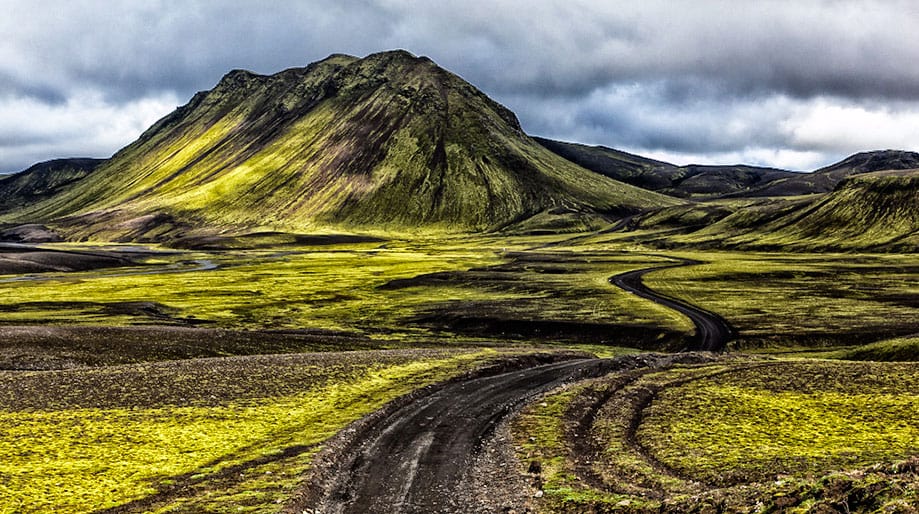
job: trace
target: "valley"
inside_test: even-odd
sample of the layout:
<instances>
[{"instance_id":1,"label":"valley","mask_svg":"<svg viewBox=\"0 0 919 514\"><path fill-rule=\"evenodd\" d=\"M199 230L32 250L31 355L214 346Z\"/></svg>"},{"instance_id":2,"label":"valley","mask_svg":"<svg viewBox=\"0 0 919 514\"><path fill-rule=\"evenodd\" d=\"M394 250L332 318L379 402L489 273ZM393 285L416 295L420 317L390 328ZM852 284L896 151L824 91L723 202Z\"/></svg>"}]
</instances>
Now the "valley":
<instances>
[{"instance_id":1,"label":"valley","mask_svg":"<svg viewBox=\"0 0 919 514\"><path fill-rule=\"evenodd\" d=\"M50 504L83 510L107 497L116 512L218 509L220 505L249 505L254 512L273 512L292 501L334 511L323 495L352 485L320 482L325 470L348 464L344 443L321 443L343 426L400 397L390 408L423 408L408 392L469 370L539 353L544 360L603 356L614 360L583 360L606 382L636 367L649 372L672 365L680 383L681 358L638 352L681 351L703 343L692 320L652 295L684 306L702 306L730 321L729 358L678 353L705 372L763 366L765 370L805 369L829 377L846 368L825 359L878 359L879 352L859 357L854 351L888 344L907 349L894 360L915 360L916 272L912 255L663 251L618 240L610 233L574 236L460 237L204 251L120 245L115 253L132 255L133 265L93 270L29 274L30 280L5 281L0 316L0 372L6 441L4 477L12 481L2 498L30 511ZM441 461L453 474L442 486L463 489L490 481L474 473L507 468L497 461L453 468L457 454L496 444L489 433L525 438L518 461L528 467L538 453L541 472L534 477L521 467L518 487L546 491L545 501L535 503L531 493L491 491L510 504L577 512L588 502L617 503L628 500L632 513L657 503L631 487L615 486L613 500L589 500L595 493L568 493L549 471L584 450L556 446L555 428L530 426L542 408L570 409L555 401L581 402L584 375L563 375L541 388L491 387L508 395L461 401L459 392L480 389L460 381L441 401L443 416L463 414L465 421L437 420L440 425L478 427L463 450L451 449ZM903 434L905 446L883 455L855 450L851 467L908 458L913 436ZM405 513L441 505L444 511L464 512L462 506L424 502L426 487L406 485ZM731 484L707 492L710 502L745 502L751 498ZM889 422L904 423L919 394L906 387ZM26 447L54 451L59 474L41 469ZM679 434L705 419L661 414L671 404L653 402L655 420L682 419ZM872 373L904 385L915 381L896 377L908 368L873 364ZM359 446L385 429L369 426L349 436ZM145 448L165 438L175 441L155 462ZM690 489L673 485L672 512L680 512ZM68 251L96 253L117 247L64 243ZM144 470L143 486L114 477L131 469ZM877 388L855 382L846 395L875 394ZM471 400L482 408L476 425L463 405ZM112 451L131 446L120 458L121 467L110 467ZM343 409L334 425L320 404ZM368 448L381 467L401 466ZM48 481L69 482L65 500ZM358 474L337 472L330 476L376 476L370 466ZM390 511L378 493L369 493L381 512ZM835 460L800 473L835 469ZM706 458L716 465L731 466L718 454ZM55 426L53 431L19 431L26 427ZM789 388L803 403L811 392ZM522 419L507 417L529 402ZM202 449L201 431L210 433L207 452ZM566 422L560 413L540 423ZM780 489L756 489L762 499ZM895 475L912 491L909 475ZM717 414L730 432L732 418ZM550 393L564 382L575 388ZM119 435L132 432L129 444Z\"/></svg>"},{"instance_id":2,"label":"valley","mask_svg":"<svg viewBox=\"0 0 919 514\"><path fill-rule=\"evenodd\" d=\"M60 159L37 164L0 182L0 512L625 512L913 512L919 502L919 376L919 153L890 150L862 152L810 173L754 166L677 165L612 149L530 137L510 110L427 58L395 50L360 58L341 54L267 76L237 69L153 125L110 159Z\"/></svg>"}]
</instances>

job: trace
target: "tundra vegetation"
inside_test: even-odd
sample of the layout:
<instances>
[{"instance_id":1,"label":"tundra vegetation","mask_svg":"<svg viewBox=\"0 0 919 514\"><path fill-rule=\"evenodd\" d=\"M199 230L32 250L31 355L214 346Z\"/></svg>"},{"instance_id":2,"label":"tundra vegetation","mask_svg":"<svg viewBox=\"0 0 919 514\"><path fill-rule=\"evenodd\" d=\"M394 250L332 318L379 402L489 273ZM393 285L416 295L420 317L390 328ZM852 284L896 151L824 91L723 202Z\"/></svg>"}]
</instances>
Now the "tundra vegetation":
<instances>
[{"instance_id":1,"label":"tundra vegetation","mask_svg":"<svg viewBox=\"0 0 919 514\"><path fill-rule=\"evenodd\" d=\"M415 389L462 373L502 355L494 350L458 349L454 350L404 350L258 356L177 361L52 372L0 372L0 507L0 512L86 512L121 506L144 512L276 512L297 487L320 444L350 422Z\"/></svg>"},{"instance_id":2,"label":"tundra vegetation","mask_svg":"<svg viewBox=\"0 0 919 514\"><path fill-rule=\"evenodd\" d=\"M740 332L735 348L792 359L802 356L901 360L915 358L915 274L913 256L661 251L622 241L554 235L501 238L483 236L226 250L160 250L136 266L79 272L34 274L27 280L6 281L0 304L5 368L60 370L2 374L3 484L0 494L8 512L124 506L130 510L223 510L239 506L257 513L279 510L322 442L344 425L412 389L446 378L497 356L495 348L535 347L578 348L611 355L650 349L676 349L694 327L678 314L609 285L609 277L622 271L673 264L676 258L694 258L703 264L655 270L644 277L652 288L726 315ZM916 453L917 378L908 364L846 364L826 360L752 361L740 360L645 373L630 388L660 388L654 401L641 409L641 425L630 437L621 427L632 411L616 412L612 401L598 413L590 435L604 449L594 474L615 485L593 489L569 469L572 452L564 427L587 391L615 389L616 377L573 387L532 406L516 423L524 465L536 461L548 508L579 509L585 502L676 505L702 494L713 502L738 501L741 484L751 484L765 503L791 491L804 503L831 479L856 484L887 476L891 468L871 468L880 462L894 466ZM25 345L24 325L41 322L44 330L78 334L84 347ZM264 356L259 353L326 351L335 348L386 351ZM642 484L665 488L671 496L640 500ZM92 245L57 244L49 246L92 251ZM909 475L893 474L911 492ZM711 484L711 491L686 484Z\"/></svg>"},{"instance_id":3,"label":"tundra vegetation","mask_svg":"<svg viewBox=\"0 0 919 514\"><path fill-rule=\"evenodd\" d=\"M544 492L538 508L549 512L699 512L708 510L738 512L910 512L919 500L919 432L919 391L914 364L785 360L733 357L692 364L642 368L579 384L547 396L528 407L514 422L518 456L534 487Z\"/></svg>"},{"instance_id":4,"label":"tundra vegetation","mask_svg":"<svg viewBox=\"0 0 919 514\"><path fill-rule=\"evenodd\" d=\"M107 160L68 159L43 163L0 181L0 406L0 511L276 512L282 509L322 445L346 425L404 394L516 353L574 348L623 359L631 370L556 391L528 407L512 426L521 461L542 497L536 507L573 512L629 510L872 511L908 512L917 501L917 379L912 366L896 362L919 359L919 262L919 154L896 151L866 152L809 174L745 166L677 166L612 150L530 138L513 113L433 61L396 50L359 58L342 55L268 76L235 70L148 129L140 138ZM665 358L647 352L682 351L695 327L679 313L610 285L611 275L649 268L642 280L653 290L721 315L737 330L728 358L691 354Z\"/></svg>"}]
</instances>

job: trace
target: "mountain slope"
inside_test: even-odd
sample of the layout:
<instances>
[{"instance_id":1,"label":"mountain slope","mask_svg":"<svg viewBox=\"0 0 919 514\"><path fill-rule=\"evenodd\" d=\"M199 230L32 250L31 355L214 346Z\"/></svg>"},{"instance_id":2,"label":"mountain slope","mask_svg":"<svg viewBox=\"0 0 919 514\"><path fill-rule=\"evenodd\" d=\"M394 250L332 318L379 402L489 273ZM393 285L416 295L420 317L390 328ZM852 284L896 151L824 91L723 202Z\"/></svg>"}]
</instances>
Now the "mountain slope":
<instances>
[{"instance_id":1,"label":"mountain slope","mask_svg":"<svg viewBox=\"0 0 919 514\"><path fill-rule=\"evenodd\" d=\"M74 188L14 214L8 220L49 222L74 238L174 238L197 227L219 230L266 228L300 231L321 228L472 231L496 229L542 213L560 211L619 217L647 208L674 205L679 201L594 174L548 151L524 134L513 114L458 77L428 60L395 50L360 59L337 54L309 66L264 77L240 70L228 73L213 90L203 92L159 122Z\"/></svg>"},{"instance_id":2,"label":"mountain slope","mask_svg":"<svg viewBox=\"0 0 919 514\"><path fill-rule=\"evenodd\" d=\"M919 168L919 153L893 150L863 152L852 155L839 162L806 174L796 174L790 177L773 181L757 190L755 196L785 196L803 194L823 193L832 191L840 182L851 176L859 174L887 170L907 170Z\"/></svg>"},{"instance_id":3,"label":"mountain slope","mask_svg":"<svg viewBox=\"0 0 919 514\"><path fill-rule=\"evenodd\" d=\"M764 249L876 250L914 252L919 249L919 170L884 171L854 175L840 182L833 191L809 201L770 202L740 210L696 232L676 239L684 243L701 243L738 247Z\"/></svg>"},{"instance_id":4,"label":"mountain slope","mask_svg":"<svg viewBox=\"0 0 919 514\"><path fill-rule=\"evenodd\" d=\"M23 207L53 196L71 187L77 182L92 173L104 160L88 158L68 158L48 161L36 164L21 172L0 178L0 213L9 211Z\"/></svg>"},{"instance_id":5,"label":"mountain slope","mask_svg":"<svg viewBox=\"0 0 919 514\"><path fill-rule=\"evenodd\" d=\"M705 165L678 166L601 146L590 146L541 138L533 138L540 144L557 154L588 169L617 180L662 193L679 197L703 199L723 197L749 197L792 196L830 192L843 180L853 175L885 170L905 170L919 168L919 153L904 151L888 150L857 153L839 162L809 173L742 165L727 166Z\"/></svg>"},{"instance_id":6,"label":"mountain slope","mask_svg":"<svg viewBox=\"0 0 919 514\"><path fill-rule=\"evenodd\" d=\"M553 152L586 168L611 178L651 190L678 197L703 199L730 195L743 196L753 192L764 185L779 180L793 178L802 174L783 170L743 165L726 166L708 165L696 165L680 166L635 155L602 146L591 146L557 141L541 138L534 138L539 143Z\"/></svg>"}]
</instances>

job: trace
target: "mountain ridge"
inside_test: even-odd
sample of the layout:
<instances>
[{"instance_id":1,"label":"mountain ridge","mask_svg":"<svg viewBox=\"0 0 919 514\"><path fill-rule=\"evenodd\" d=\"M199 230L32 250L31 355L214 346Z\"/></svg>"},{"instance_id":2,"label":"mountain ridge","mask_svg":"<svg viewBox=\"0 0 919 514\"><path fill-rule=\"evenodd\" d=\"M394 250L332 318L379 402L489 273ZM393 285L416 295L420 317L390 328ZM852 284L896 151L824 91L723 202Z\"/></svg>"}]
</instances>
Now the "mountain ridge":
<instances>
[{"instance_id":1,"label":"mountain ridge","mask_svg":"<svg viewBox=\"0 0 919 514\"><path fill-rule=\"evenodd\" d=\"M39 162L17 173L0 175L0 212L25 206L55 195L61 192L73 184L88 176L103 163L106 159L86 158L62 158Z\"/></svg>"},{"instance_id":2,"label":"mountain ridge","mask_svg":"<svg viewBox=\"0 0 919 514\"><path fill-rule=\"evenodd\" d=\"M46 188L33 168L0 180L0 204L0 228L23 241L36 234L47 239L189 242L189 238L254 233L358 232L368 234L466 232L548 233L661 227L681 232L670 242L709 245L721 239L726 245L755 246L755 237L794 246L795 233L819 246L838 244L809 231L806 219L820 204L825 220L811 225L852 234L859 241L857 230L868 231L886 248L896 244L880 232L888 221L907 249L914 239L908 234L914 211L892 209L882 195L887 191L907 204L916 181L901 177L876 190L876 169L919 167L919 153L889 150L859 153L809 174L751 166L680 166L600 146L567 143L526 135L513 112L429 59L398 50L357 57L337 53L309 65L264 75L237 69L226 73L212 89L196 93L189 101L152 125L133 143L90 168L51 174ZM847 210L823 197L841 198L860 207ZM845 211L862 218L845 221ZM771 196L789 199L770 204ZM781 228L798 224L800 231ZM880 217L870 212L873 201Z\"/></svg>"},{"instance_id":3,"label":"mountain ridge","mask_svg":"<svg viewBox=\"0 0 919 514\"><path fill-rule=\"evenodd\" d=\"M693 164L681 166L625 152L600 145L588 145L534 137L534 139L548 149L590 170L637 186L683 198L696 198L789 196L831 192L839 182L852 175L892 169L899 170L919 168L919 153L899 150L881 150L858 152L837 162L810 172L796 171L742 164L728 165Z\"/></svg>"}]
</instances>

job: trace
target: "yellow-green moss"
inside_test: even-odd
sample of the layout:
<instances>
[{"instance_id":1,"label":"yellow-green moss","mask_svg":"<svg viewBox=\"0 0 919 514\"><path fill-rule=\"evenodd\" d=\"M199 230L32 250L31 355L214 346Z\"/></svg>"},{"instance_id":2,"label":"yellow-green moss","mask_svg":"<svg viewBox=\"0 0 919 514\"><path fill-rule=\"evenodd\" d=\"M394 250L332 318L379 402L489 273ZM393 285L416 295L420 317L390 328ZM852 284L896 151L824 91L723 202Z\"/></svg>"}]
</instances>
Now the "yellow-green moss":
<instances>
[{"instance_id":1,"label":"yellow-green moss","mask_svg":"<svg viewBox=\"0 0 919 514\"><path fill-rule=\"evenodd\" d=\"M294 395L232 402L211 406L179 406L0 411L0 502L0 512L84 512L122 504L152 495L183 477L201 484L192 497L167 498L161 507L166 510L173 501L190 505L218 504L225 507L239 500L241 495L258 499L256 512L273 512L297 484L314 450L244 469L241 476L221 482L220 470L281 453L285 449L319 444L348 423L381 407L384 403L416 388L467 370L477 362L495 355L486 351L388 366L365 365L351 368L344 374L331 367L323 385Z\"/></svg>"},{"instance_id":2,"label":"yellow-green moss","mask_svg":"<svg viewBox=\"0 0 919 514\"><path fill-rule=\"evenodd\" d=\"M764 480L780 475L822 474L835 469L856 469L880 462L899 460L919 453L919 391L916 371L903 366L815 362L811 363L786 363L689 382L685 385L665 388L646 411L637 438L664 464L690 478L717 483L728 483Z\"/></svg>"}]
</instances>

